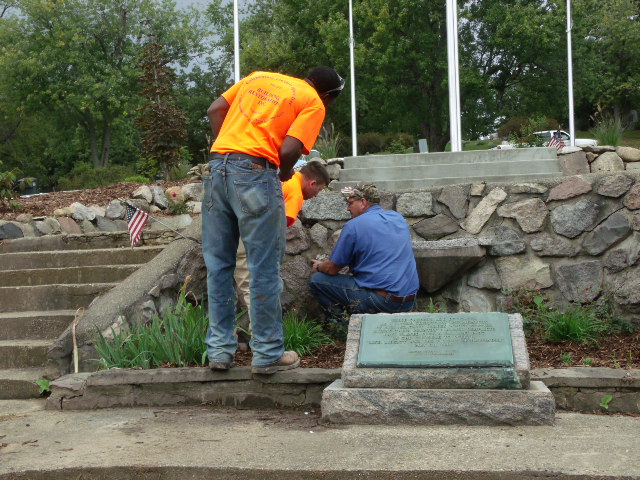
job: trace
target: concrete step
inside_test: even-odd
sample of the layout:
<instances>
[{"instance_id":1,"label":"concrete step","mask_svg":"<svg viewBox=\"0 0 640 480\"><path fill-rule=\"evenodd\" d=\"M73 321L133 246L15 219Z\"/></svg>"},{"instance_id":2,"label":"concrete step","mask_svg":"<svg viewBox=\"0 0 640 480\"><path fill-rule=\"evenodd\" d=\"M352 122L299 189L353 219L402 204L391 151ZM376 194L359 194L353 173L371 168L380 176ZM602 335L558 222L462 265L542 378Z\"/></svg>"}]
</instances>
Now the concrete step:
<instances>
[{"instance_id":1,"label":"concrete step","mask_svg":"<svg viewBox=\"0 0 640 480\"><path fill-rule=\"evenodd\" d=\"M74 318L75 314L75 310L58 310L54 311L5 312L0 314L0 339L7 340L46 339L52 340L56 338L70 325Z\"/></svg>"},{"instance_id":2,"label":"concrete step","mask_svg":"<svg viewBox=\"0 0 640 480\"><path fill-rule=\"evenodd\" d=\"M391 192L405 192L429 188L434 186L458 184L469 184L483 182L489 183L510 182L529 182L542 179L562 176L562 173L540 173L538 174L517 175L473 176L433 178L417 178L401 180L380 180L375 182L376 186L381 190ZM346 181L333 181L330 186L332 190L338 191L342 188L355 185L359 181L371 181L367 178L363 178L357 181L356 180Z\"/></svg>"},{"instance_id":3,"label":"concrete step","mask_svg":"<svg viewBox=\"0 0 640 480\"><path fill-rule=\"evenodd\" d=\"M339 181L356 181L365 180L377 183L378 181L403 180L420 178L429 179L440 179L452 177L465 177L474 176L481 178L495 176L540 174L553 173L560 174L559 161L556 159L533 162L496 161L481 164L473 163L443 164L365 168L344 169L340 171Z\"/></svg>"},{"instance_id":4,"label":"concrete step","mask_svg":"<svg viewBox=\"0 0 640 480\"><path fill-rule=\"evenodd\" d=\"M0 245L0 253L27 252L69 250L100 249L130 247L129 234L126 230L122 232L97 232L85 234L69 234L47 235L39 237L28 237L9 240L4 240ZM144 229L140 243L134 248L138 249L144 246L165 245L171 242L178 235L170 231L155 231Z\"/></svg>"},{"instance_id":5,"label":"concrete step","mask_svg":"<svg viewBox=\"0 0 640 480\"><path fill-rule=\"evenodd\" d=\"M0 255L0 264L3 270L15 270L88 266L145 264L163 250L164 246L151 246L149 247L96 249L53 251L25 252L4 253Z\"/></svg>"},{"instance_id":6,"label":"concrete step","mask_svg":"<svg viewBox=\"0 0 640 480\"><path fill-rule=\"evenodd\" d=\"M0 340L0 369L17 369L43 366L47 359L46 353L52 342L47 340Z\"/></svg>"},{"instance_id":7,"label":"concrete step","mask_svg":"<svg viewBox=\"0 0 640 480\"><path fill-rule=\"evenodd\" d=\"M80 307L86 307L95 297L104 293L114 287L118 283L95 283L97 284L24 286L12 287L0 287L0 312L15 312L39 310L75 310Z\"/></svg>"},{"instance_id":8,"label":"concrete step","mask_svg":"<svg viewBox=\"0 0 640 480\"><path fill-rule=\"evenodd\" d=\"M44 369L39 367L23 368L0 369L0 400L27 399L36 398L40 397L39 391L39 387L35 382L44 377Z\"/></svg>"},{"instance_id":9,"label":"concrete step","mask_svg":"<svg viewBox=\"0 0 640 480\"><path fill-rule=\"evenodd\" d=\"M112 283L121 281L138 269L141 265L135 264L133 265L109 265L55 268L32 269L20 270L10 270L0 271L0 287L15 286L31 286L40 285L63 284L104 283Z\"/></svg>"},{"instance_id":10,"label":"concrete step","mask_svg":"<svg viewBox=\"0 0 640 480\"><path fill-rule=\"evenodd\" d=\"M525 162L529 163L546 160L557 160L557 151L553 148L531 148L504 150L497 151L487 150L456 152L419 153L407 154L377 155L367 155L344 158L344 169L361 168L375 168L446 164L450 165L463 164L480 164L506 161Z\"/></svg>"}]
</instances>

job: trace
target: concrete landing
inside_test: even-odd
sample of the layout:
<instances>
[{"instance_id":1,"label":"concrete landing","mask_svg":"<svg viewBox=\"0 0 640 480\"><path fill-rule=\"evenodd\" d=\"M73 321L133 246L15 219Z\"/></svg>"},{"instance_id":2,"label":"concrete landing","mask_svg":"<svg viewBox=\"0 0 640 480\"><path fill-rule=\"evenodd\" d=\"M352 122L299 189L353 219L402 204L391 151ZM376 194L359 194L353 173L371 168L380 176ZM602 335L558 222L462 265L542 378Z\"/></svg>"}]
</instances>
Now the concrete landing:
<instances>
[{"instance_id":1,"label":"concrete landing","mask_svg":"<svg viewBox=\"0 0 640 480\"><path fill-rule=\"evenodd\" d=\"M466 480L547 479L640 479L640 417L570 414L558 414L555 426L515 427L421 426L379 426L363 425L327 427L318 424L318 411L254 411L200 407L104 410L83 412L34 411L33 404L10 416L0 403L0 479L60 479L64 478L136 480L158 479L169 480L209 478L240 479L462 479Z\"/></svg>"}]
</instances>

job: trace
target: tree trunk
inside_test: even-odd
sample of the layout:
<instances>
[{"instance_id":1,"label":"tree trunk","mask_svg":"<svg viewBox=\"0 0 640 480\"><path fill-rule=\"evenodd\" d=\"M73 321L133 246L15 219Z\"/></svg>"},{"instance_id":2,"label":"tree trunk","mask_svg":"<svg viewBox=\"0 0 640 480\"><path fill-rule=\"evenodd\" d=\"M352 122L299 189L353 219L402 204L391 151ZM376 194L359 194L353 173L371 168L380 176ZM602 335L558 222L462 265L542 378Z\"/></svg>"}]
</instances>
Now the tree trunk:
<instances>
[{"instance_id":1,"label":"tree trunk","mask_svg":"<svg viewBox=\"0 0 640 480\"><path fill-rule=\"evenodd\" d=\"M112 131L112 127L109 120L105 119L105 122L103 127L102 144L102 151L100 161L100 167L105 167L108 165L110 150L111 137Z\"/></svg>"}]
</instances>

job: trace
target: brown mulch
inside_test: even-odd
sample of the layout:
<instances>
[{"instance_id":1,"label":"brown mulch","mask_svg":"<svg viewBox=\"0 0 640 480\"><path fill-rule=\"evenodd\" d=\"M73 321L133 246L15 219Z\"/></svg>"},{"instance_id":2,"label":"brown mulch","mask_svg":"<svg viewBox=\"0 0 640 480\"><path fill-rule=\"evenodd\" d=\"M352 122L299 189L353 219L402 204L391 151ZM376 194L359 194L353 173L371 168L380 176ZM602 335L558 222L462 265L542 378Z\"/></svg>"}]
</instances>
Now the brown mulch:
<instances>
[{"instance_id":1,"label":"brown mulch","mask_svg":"<svg viewBox=\"0 0 640 480\"><path fill-rule=\"evenodd\" d=\"M537 338L527 338L527 344L530 358L531 368L564 368L572 366L619 368L623 369L634 368L640 368L640 330L632 334L610 336L601 338L597 344L591 343L581 343L569 341L550 342ZM327 345L315 351L310 355L301 357L301 367L312 368L341 368L343 364L345 344L340 342L333 345ZM251 365L251 352L238 352L235 359L235 363L240 366ZM569 354L571 361L567 361L563 354Z\"/></svg>"},{"instance_id":2,"label":"brown mulch","mask_svg":"<svg viewBox=\"0 0 640 480\"><path fill-rule=\"evenodd\" d=\"M134 182L123 182L107 186L84 190L46 193L38 195L18 198L17 203L21 205L20 209L14 210L0 203L0 220L14 220L21 214L30 214L35 217L46 216L52 216L56 209L67 207L76 202L89 206L94 204L105 207L113 199L128 199L139 186L144 185L152 186L157 185L166 188L173 186L183 185L194 181L186 179L178 181L163 181L145 184Z\"/></svg>"}]
</instances>

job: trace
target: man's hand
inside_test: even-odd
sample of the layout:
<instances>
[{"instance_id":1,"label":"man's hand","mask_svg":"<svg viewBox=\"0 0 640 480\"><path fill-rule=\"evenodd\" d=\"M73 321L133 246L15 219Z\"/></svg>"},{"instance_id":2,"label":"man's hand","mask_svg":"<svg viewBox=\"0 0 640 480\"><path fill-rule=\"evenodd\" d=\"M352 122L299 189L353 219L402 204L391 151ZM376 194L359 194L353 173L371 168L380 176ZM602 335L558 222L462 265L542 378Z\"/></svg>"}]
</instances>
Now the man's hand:
<instances>
[{"instance_id":1,"label":"man's hand","mask_svg":"<svg viewBox=\"0 0 640 480\"><path fill-rule=\"evenodd\" d=\"M329 259L324 261L320 260L312 260L312 271L313 273L317 272L321 272L332 276L337 274L342 268L342 266L338 265Z\"/></svg>"},{"instance_id":2,"label":"man's hand","mask_svg":"<svg viewBox=\"0 0 640 480\"><path fill-rule=\"evenodd\" d=\"M292 178L294 171L295 170L291 169L286 170L280 169L278 175L281 182L284 182Z\"/></svg>"}]
</instances>

